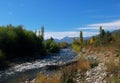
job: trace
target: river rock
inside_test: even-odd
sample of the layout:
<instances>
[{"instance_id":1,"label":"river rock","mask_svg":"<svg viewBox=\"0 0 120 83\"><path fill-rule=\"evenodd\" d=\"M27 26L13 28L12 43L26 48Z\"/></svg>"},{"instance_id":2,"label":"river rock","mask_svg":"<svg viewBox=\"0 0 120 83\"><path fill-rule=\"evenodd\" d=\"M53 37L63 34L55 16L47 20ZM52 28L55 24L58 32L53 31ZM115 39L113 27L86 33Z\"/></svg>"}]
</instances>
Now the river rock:
<instances>
[{"instance_id":1,"label":"river rock","mask_svg":"<svg viewBox=\"0 0 120 83\"><path fill-rule=\"evenodd\" d=\"M88 71L86 73L87 78L86 79L86 83L106 83L104 80L104 79L107 75L107 72L104 70L106 69L104 63L98 63L100 64L96 67L92 69L91 69Z\"/></svg>"}]
</instances>

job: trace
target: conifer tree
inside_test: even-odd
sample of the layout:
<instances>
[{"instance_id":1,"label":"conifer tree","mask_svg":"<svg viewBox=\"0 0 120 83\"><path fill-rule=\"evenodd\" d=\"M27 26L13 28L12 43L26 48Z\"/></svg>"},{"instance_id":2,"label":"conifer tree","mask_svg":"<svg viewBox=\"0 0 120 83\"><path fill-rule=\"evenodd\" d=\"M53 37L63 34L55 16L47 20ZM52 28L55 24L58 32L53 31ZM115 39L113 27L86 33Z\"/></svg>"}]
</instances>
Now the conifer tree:
<instances>
[{"instance_id":1,"label":"conifer tree","mask_svg":"<svg viewBox=\"0 0 120 83\"><path fill-rule=\"evenodd\" d=\"M103 38L105 34L104 28L103 30L101 25L100 27L100 38Z\"/></svg>"},{"instance_id":2,"label":"conifer tree","mask_svg":"<svg viewBox=\"0 0 120 83\"><path fill-rule=\"evenodd\" d=\"M41 29L41 35L44 41L44 26L42 26Z\"/></svg>"},{"instance_id":3,"label":"conifer tree","mask_svg":"<svg viewBox=\"0 0 120 83\"><path fill-rule=\"evenodd\" d=\"M37 30L35 30L35 35L37 35Z\"/></svg>"},{"instance_id":4,"label":"conifer tree","mask_svg":"<svg viewBox=\"0 0 120 83\"><path fill-rule=\"evenodd\" d=\"M38 36L42 35L41 34L40 29L38 32Z\"/></svg>"},{"instance_id":5,"label":"conifer tree","mask_svg":"<svg viewBox=\"0 0 120 83\"><path fill-rule=\"evenodd\" d=\"M82 29L80 32L80 42L82 43L83 42L83 38Z\"/></svg>"}]
</instances>

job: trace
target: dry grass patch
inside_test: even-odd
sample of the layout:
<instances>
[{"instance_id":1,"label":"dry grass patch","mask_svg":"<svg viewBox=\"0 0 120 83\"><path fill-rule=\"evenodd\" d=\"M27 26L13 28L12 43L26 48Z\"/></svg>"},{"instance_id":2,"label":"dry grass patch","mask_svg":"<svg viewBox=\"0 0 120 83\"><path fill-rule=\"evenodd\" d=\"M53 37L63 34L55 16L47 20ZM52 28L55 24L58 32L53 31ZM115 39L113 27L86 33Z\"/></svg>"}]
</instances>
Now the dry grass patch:
<instances>
[{"instance_id":1,"label":"dry grass patch","mask_svg":"<svg viewBox=\"0 0 120 83\"><path fill-rule=\"evenodd\" d=\"M61 70L62 76L62 78L63 82L68 83L74 83L73 77L74 77L77 71L77 64L73 64L75 65L70 65L65 67Z\"/></svg>"},{"instance_id":2,"label":"dry grass patch","mask_svg":"<svg viewBox=\"0 0 120 83\"><path fill-rule=\"evenodd\" d=\"M113 76L109 78L107 80L108 83L120 83L120 76L119 78L115 76Z\"/></svg>"},{"instance_id":3,"label":"dry grass patch","mask_svg":"<svg viewBox=\"0 0 120 83\"><path fill-rule=\"evenodd\" d=\"M77 64L77 70L79 70L81 72L87 71L90 67L90 62L87 60L82 59L84 60L79 60Z\"/></svg>"},{"instance_id":4,"label":"dry grass patch","mask_svg":"<svg viewBox=\"0 0 120 83\"><path fill-rule=\"evenodd\" d=\"M108 63L107 61L105 64L107 69L106 71L108 72L108 77L107 81L110 83L120 83L120 64L116 63L114 60L110 59Z\"/></svg>"},{"instance_id":5,"label":"dry grass patch","mask_svg":"<svg viewBox=\"0 0 120 83\"><path fill-rule=\"evenodd\" d=\"M120 52L120 47L117 45L111 44L109 45L97 46L91 45L83 47L87 50L88 53L94 52L92 53L96 53L95 52L99 53L107 51L109 51L113 53Z\"/></svg>"},{"instance_id":6,"label":"dry grass patch","mask_svg":"<svg viewBox=\"0 0 120 83\"><path fill-rule=\"evenodd\" d=\"M47 76L44 74L39 74L36 78L36 82L34 83L62 83L61 77L62 77L60 73L56 73L58 74L52 74L48 76Z\"/></svg>"},{"instance_id":7,"label":"dry grass patch","mask_svg":"<svg viewBox=\"0 0 120 83\"><path fill-rule=\"evenodd\" d=\"M74 79L72 78L75 78L76 74L79 73L84 76L84 73L90 68L90 64L89 61L88 61L84 59L80 59L76 64L67 66L62 69L62 72L63 76L62 74L63 78L62 76L64 82L67 83L76 83Z\"/></svg>"},{"instance_id":8,"label":"dry grass patch","mask_svg":"<svg viewBox=\"0 0 120 83\"><path fill-rule=\"evenodd\" d=\"M120 73L120 64L118 64L113 60L108 60L110 61L105 63L105 64L107 68L107 72L112 73L110 74L115 74Z\"/></svg>"},{"instance_id":9,"label":"dry grass patch","mask_svg":"<svg viewBox=\"0 0 120 83\"><path fill-rule=\"evenodd\" d=\"M90 64L89 61L88 61L84 59L80 59L77 63L67 66L66 66L62 68L60 73L58 73L54 74L54 73L48 76L47 76L44 74L38 74L38 76L36 78L36 83L76 83L74 79L74 77L75 77L77 73L83 74L84 73L90 68Z\"/></svg>"}]
</instances>

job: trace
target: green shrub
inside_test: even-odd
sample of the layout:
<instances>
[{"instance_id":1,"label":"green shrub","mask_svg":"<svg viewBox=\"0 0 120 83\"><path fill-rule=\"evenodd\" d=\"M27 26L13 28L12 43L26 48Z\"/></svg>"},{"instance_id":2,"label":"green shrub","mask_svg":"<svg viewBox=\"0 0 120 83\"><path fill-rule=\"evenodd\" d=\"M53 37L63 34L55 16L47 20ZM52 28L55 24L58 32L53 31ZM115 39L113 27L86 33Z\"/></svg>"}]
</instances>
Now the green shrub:
<instances>
[{"instance_id":1,"label":"green shrub","mask_svg":"<svg viewBox=\"0 0 120 83\"><path fill-rule=\"evenodd\" d=\"M89 56L91 57L88 57L88 60L90 64L90 67L93 68L97 66L98 66L99 62L98 58L93 56Z\"/></svg>"},{"instance_id":2,"label":"green shrub","mask_svg":"<svg viewBox=\"0 0 120 83\"><path fill-rule=\"evenodd\" d=\"M47 40L44 42L44 44L45 48L49 54L50 53L59 52L60 48L59 44L53 41L55 40L52 38Z\"/></svg>"},{"instance_id":3,"label":"green shrub","mask_svg":"<svg viewBox=\"0 0 120 83\"><path fill-rule=\"evenodd\" d=\"M72 47L76 52L80 52L82 50L82 46L80 44L74 43L73 42Z\"/></svg>"},{"instance_id":4,"label":"green shrub","mask_svg":"<svg viewBox=\"0 0 120 83\"><path fill-rule=\"evenodd\" d=\"M50 47L50 52L54 53L55 52L59 52L60 48L58 44L54 42L51 42Z\"/></svg>"},{"instance_id":5,"label":"green shrub","mask_svg":"<svg viewBox=\"0 0 120 83\"><path fill-rule=\"evenodd\" d=\"M5 57L4 53L0 50L0 61L2 61L6 58Z\"/></svg>"},{"instance_id":6,"label":"green shrub","mask_svg":"<svg viewBox=\"0 0 120 83\"><path fill-rule=\"evenodd\" d=\"M57 43L54 42L52 38L50 40L46 41L43 41L44 38L41 35L37 36L34 32L23 29L23 27L21 26L15 26L10 25L6 26L0 26L0 48L2 51L0 57L2 60L4 55L5 55L8 60L12 58L20 57L33 56L38 54L41 55L41 56L50 52L57 52L59 51L59 47ZM43 43L45 42L45 44Z\"/></svg>"}]
</instances>

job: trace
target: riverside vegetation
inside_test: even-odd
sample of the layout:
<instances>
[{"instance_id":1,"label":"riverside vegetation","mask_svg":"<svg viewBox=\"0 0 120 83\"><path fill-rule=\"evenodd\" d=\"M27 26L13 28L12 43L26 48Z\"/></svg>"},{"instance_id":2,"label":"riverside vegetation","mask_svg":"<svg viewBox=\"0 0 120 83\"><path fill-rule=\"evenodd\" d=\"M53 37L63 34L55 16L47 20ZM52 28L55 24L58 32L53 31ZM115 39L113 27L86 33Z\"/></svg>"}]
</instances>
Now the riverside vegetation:
<instances>
[{"instance_id":1,"label":"riverside vegetation","mask_svg":"<svg viewBox=\"0 0 120 83\"><path fill-rule=\"evenodd\" d=\"M80 31L80 38L78 39L73 38L73 42L71 46L78 55L76 58L77 62L57 69L55 73L54 72L48 75L47 75L43 73L38 73L38 74L35 79L34 79L30 81L26 81L25 83L70 83L119 83L120 81L120 34L118 33L112 33L108 31L107 32L103 30L101 25L99 35L91 37L90 39L86 40L84 40L82 31ZM47 40L44 40L44 27L40 28L42 29L41 35L37 36L36 35L34 32L28 31L22 28L24 27L20 26L15 26L9 25L7 26L1 26L0 29L0 68L3 68L4 64L8 64L8 60L9 61L14 58L19 57L34 57L39 54L42 57L49 53L59 52L60 48L60 47L65 49L67 44L64 42L57 44L59 43L54 42L54 40L55 39L51 38Z\"/></svg>"},{"instance_id":2,"label":"riverside vegetation","mask_svg":"<svg viewBox=\"0 0 120 83\"><path fill-rule=\"evenodd\" d=\"M41 28L41 33L40 31L38 36L36 35L36 31L34 32L26 30L21 26L13 26L10 24L11 25L4 26L0 26L0 69L3 69L10 65L12 59L21 57L22 58L36 57L34 56L38 55L41 57L43 57L47 54L50 53L59 52L60 48L59 44L53 41L55 40L52 38L45 40L44 39L44 27Z\"/></svg>"},{"instance_id":3,"label":"riverside vegetation","mask_svg":"<svg viewBox=\"0 0 120 83\"><path fill-rule=\"evenodd\" d=\"M120 34L118 33L111 32L107 31L107 32L103 30L101 25L100 27L100 34L96 36L91 37L89 40L84 40L82 35L82 31L80 31L80 37L77 41L74 37L73 40L72 47L78 55L77 58L77 63L63 67L60 71L56 74L53 73L52 75L38 74L34 82L37 83L119 83L120 81Z\"/></svg>"}]
</instances>

